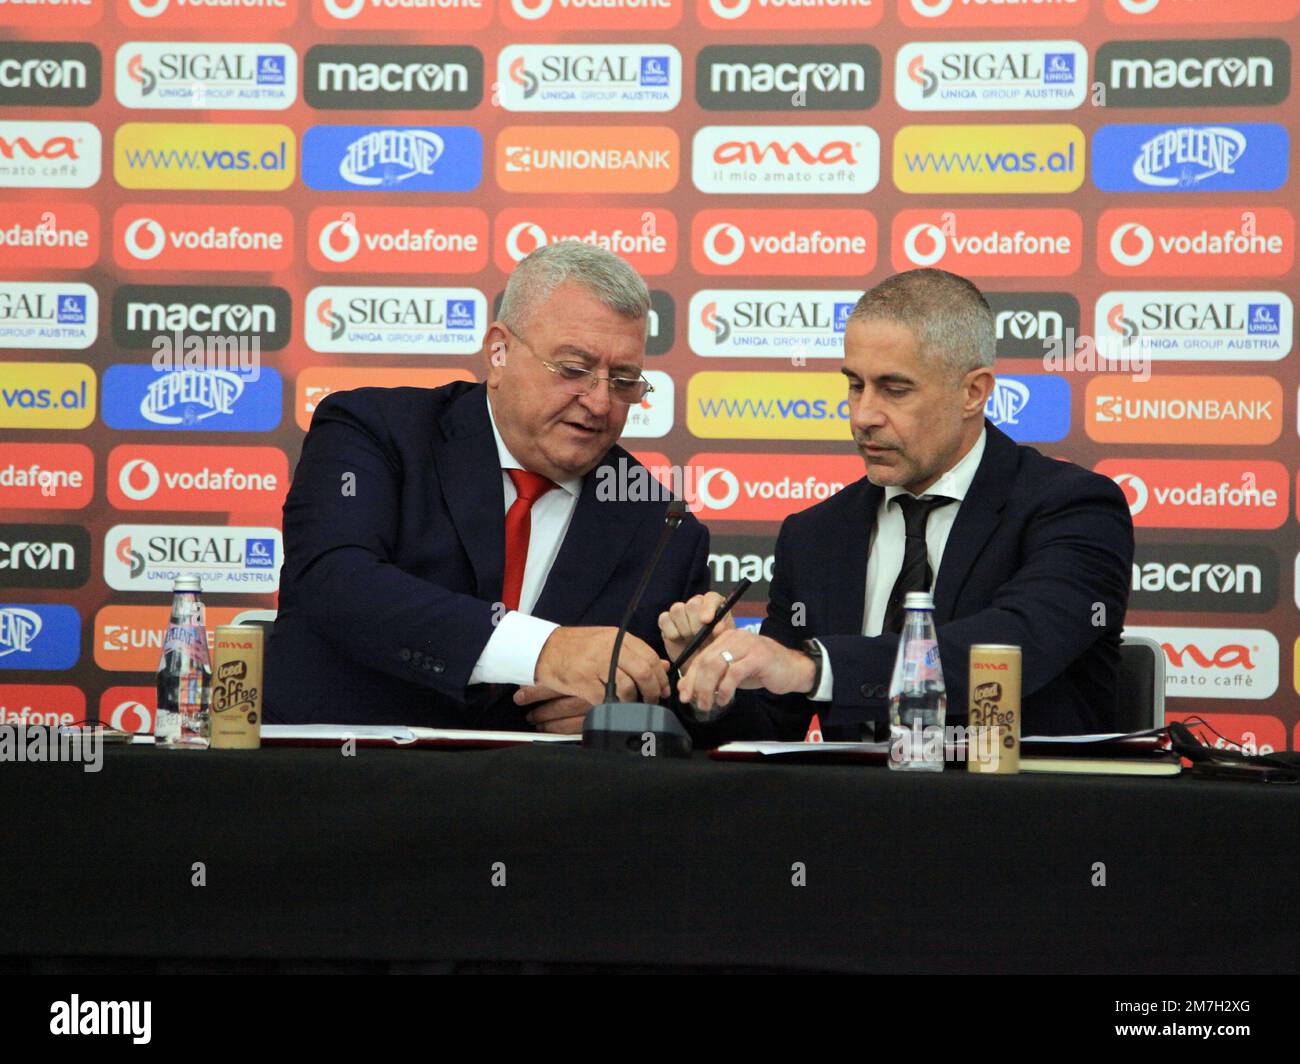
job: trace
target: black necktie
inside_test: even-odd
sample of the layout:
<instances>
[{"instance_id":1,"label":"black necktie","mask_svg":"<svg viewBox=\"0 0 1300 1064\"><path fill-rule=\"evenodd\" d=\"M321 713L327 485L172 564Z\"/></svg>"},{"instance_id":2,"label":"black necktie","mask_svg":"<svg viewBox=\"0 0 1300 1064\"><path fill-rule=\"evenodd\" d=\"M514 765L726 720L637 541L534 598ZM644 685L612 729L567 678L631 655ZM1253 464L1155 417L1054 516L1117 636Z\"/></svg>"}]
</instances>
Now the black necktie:
<instances>
[{"instance_id":1,"label":"black necktie","mask_svg":"<svg viewBox=\"0 0 1300 1064\"><path fill-rule=\"evenodd\" d=\"M892 501L900 506L905 522L906 534L903 564L890 596L885 616L884 632L902 633L905 612L903 604L908 592L930 590L933 578L932 570L928 560L926 540L926 526L930 512L956 500L949 497L937 496L919 499L907 494L899 494Z\"/></svg>"}]
</instances>

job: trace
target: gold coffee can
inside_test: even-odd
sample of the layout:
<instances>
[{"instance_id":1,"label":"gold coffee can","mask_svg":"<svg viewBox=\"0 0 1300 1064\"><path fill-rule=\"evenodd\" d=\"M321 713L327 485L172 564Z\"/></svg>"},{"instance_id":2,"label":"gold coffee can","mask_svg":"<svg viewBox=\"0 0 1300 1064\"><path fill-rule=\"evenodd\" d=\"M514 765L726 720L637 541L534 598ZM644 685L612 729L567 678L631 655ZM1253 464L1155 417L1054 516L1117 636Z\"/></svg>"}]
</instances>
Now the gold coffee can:
<instances>
[{"instance_id":1,"label":"gold coffee can","mask_svg":"<svg viewBox=\"0 0 1300 1064\"><path fill-rule=\"evenodd\" d=\"M1021 704L1021 647L1010 645L978 644L970 647L968 695L967 771L995 774L1012 774L1020 772Z\"/></svg>"},{"instance_id":2,"label":"gold coffee can","mask_svg":"<svg viewBox=\"0 0 1300 1064\"><path fill-rule=\"evenodd\" d=\"M211 697L210 701L211 749L254 749L260 747L262 707L264 633L260 627L231 626L217 626L214 635Z\"/></svg>"}]
</instances>

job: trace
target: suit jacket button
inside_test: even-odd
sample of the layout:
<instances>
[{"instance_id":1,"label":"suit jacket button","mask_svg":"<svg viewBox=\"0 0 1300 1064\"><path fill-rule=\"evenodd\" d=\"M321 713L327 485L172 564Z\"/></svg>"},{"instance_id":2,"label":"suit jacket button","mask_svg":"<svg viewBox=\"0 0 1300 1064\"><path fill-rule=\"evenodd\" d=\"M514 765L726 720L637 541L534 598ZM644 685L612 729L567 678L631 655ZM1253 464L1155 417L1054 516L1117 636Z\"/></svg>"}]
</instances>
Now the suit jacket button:
<instances>
[{"instance_id":1,"label":"suit jacket button","mask_svg":"<svg viewBox=\"0 0 1300 1064\"><path fill-rule=\"evenodd\" d=\"M860 687L860 693L863 698L870 698L872 689L870 685L864 683Z\"/></svg>"},{"instance_id":2,"label":"suit jacket button","mask_svg":"<svg viewBox=\"0 0 1300 1064\"><path fill-rule=\"evenodd\" d=\"M411 651L409 647L401 647L399 653L401 660L405 661L409 661L411 657Z\"/></svg>"},{"instance_id":3,"label":"suit jacket button","mask_svg":"<svg viewBox=\"0 0 1300 1064\"><path fill-rule=\"evenodd\" d=\"M440 674L445 672L446 666L442 660L436 660L433 664L433 671Z\"/></svg>"}]
</instances>

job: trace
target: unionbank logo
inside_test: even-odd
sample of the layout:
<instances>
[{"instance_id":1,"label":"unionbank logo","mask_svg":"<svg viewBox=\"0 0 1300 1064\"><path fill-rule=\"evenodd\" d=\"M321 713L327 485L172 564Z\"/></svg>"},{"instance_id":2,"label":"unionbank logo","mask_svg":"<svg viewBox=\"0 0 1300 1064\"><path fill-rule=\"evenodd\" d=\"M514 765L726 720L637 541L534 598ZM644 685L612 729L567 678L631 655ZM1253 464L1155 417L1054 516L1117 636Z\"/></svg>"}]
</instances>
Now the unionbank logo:
<instances>
[{"instance_id":1,"label":"unionbank logo","mask_svg":"<svg viewBox=\"0 0 1300 1064\"><path fill-rule=\"evenodd\" d=\"M41 443L0 443L0 510L36 509L81 509L88 505L93 493L94 454L83 444Z\"/></svg>"},{"instance_id":2,"label":"unionbank logo","mask_svg":"<svg viewBox=\"0 0 1300 1064\"><path fill-rule=\"evenodd\" d=\"M80 616L74 607L62 605L0 603L0 669L58 670L72 668L80 658Z\"/></svg>"},{"instance_id":3,"label":"unionbank logo","mask_svg":"<svg viewBox=\"0 0 1300 1064\"><path fill-rule=\"evenodd\" d=\"M1270 123L1246 123L1237 125L1217 124L1154 125L1142 124L1103 127L1094 135L1093 181L1100 190L1112 192L1195 192L1271 190L1281 187L1288 177L1289 137L1283 126Z\"/></svg>"},{"instance_id":4,"label":"unionbank logo","mask_svg":"<svg viewBox=\"0 0 1300 1064\"><path fill-rule=\"evenodd\" d=\"M856 455L728 454L706 452L692 456L686 468L689 474L683 487L688 506L705 521L753 521L778 522L790 515L829 498L864 475L863 461Z\"/></svg>"},{"instance_id":5,"label":"unionbank logo","mask_svg":"<svg viewBox=\"0 0 1300 1064\"><path fill-rule=\"evenodd\" d=\"M308 218L307 259L314 269L325 272L472 274L486 267L488 259L488 221L485 212L473 207L385 207L337 205L316 208Z\"/></svg>"},{"instance_id":6,"label":"unionbank logo","mask_svg":"<svg viewBox=\"0 0 1300 1064\"><path fill-rule=\"evenodd\" d=\"M169 591L177 575L199 576L205 594L275 592L283 555L280 531L272 527L152 525L116 525L105 535L104 580L112 589L128 591Z\"/></svg>"},{"instance_id":7,"label":"unionbank logo","mask_svg":"<svg viewBox=\"0 0 1300 1064\"><path fill-rule=\"evenodd\" d=\"M85 349L95 342L98 326L98 298L95 289L86 284L71 282L0 282L0 348Z\"/></svg>"},{"instance_id":8,"label":"unionbank logo","mask_svg":"<svg viewBox=\"0 0 1300 1064\"><path fill-rule=\"evenodd\" d=\"M678 234L676 217L666 209L607 208L509 208L497 216L494 261L503 272L510 273L515 265L539 246L574 239L610 251L624 259L644 276L662 275L672 271L677 262Z\"/></svg>"},{"instance_id":9,"label":"unionbank logo","mask_svg":"<svg viewBox=\"0 0 1300 1064\"><path fill-rule=\"evenodd\" d=\"M124 430L266 432L279 426L282 410L282 380L277 370L263 366L256 380L245 379L240 373L217 369L177 369L161 372L148 365L119 365L110 366L103 375L103 421L111 428Z\"/></svg>"},{"instance_id":10,"label":"unionbank logo","mask_svg":"<svg viewBox=\"0 0 1300 1064\"><path fill-rule=\"evenodd\" d=\"M191 204L129 204L118 209L113 220L114 261L127 270L168 271L272 271L288 268L293 258L293 216L285 206L206 204L200 212Z\"/></svg>"},{"instance_id":11,"label":"unionbank logo","mask_svg":"<svg viewBox=\"0 0 1300 1064\"><path fill-rule=\"evenodd\" d=\"M1198 208L1120 208L1104 211L1098 221L1098 263L1103 272L1115 276L1175 276L1179 277L1254 276L1277 276L1290 271L1294 260L1295 228L1292 213L1281 207L1206 207Z\"/></svg>"},{"instance_id":12,"label":"unionbank logo","mask_svg":"<svg viewBox=\"0 0 1300 1064\"><path fill-rule=\"evenodd\" d=\"M294 103L297 93L297 57L291 46L268 43L162 42L127 42L117 51L115 86L118 102L127 108L238 110L282 110Z\"/></svg>"},{"instance_id":13,"label":"unionbank logo","mask_svg":"<svg viewBox=\"0 0 1300 1064\"><path fill-rule=\"evenodd\" d=\"M894 218L891 237L892 262L897 271L933 266L966 276L1067 276L1077 271L1081 263L1082 224L1076 212L1064 209L901 210Z\"/></svg>"},{"instance_id":14,"label":"unionbank logo","mask_svg":"<svg viewBox=\"0 0 1300 1064\"><path fill-rule=\"evenodd\" d=\"M677 133L672 128L648 126L551 126L543 127L507 127L498 135L495 154L497 183L507 192L548 193L667 193L676 186L680 167L680 145Z\"/></svg>"},{"instance_id":15,"label":"unionbank logo","mask_svg":"<svg viewBox=\"0 0 1300 1064\"><path fill-rule=\"evenodd\" d=\"M420 355L437 354L473 354L479 352L486 325L486 299L480 290L470 288L321 286L309 291L304 310L305 341L314 351Z\"/></svg>"},{"instance_id":16,"label":"unionbank logo","mask_svg":"<svg viewBox=\"0 0 1300 1064\"><path fill-rule=\"evenodd\" d=\"M155 672L161 657L163 640L168 627L170 611L169 606L108 605L99 610L94 619L93 630L93 654L96 665L103 670L123 672ZM235 619L247 609L204 603L205 630L210 654L213 648L216 627L238 623ZM125 721L134 724L139 722L139 711L129 704L122 711ZM123 702L134 702L130 688L113 688L109 691L127 692L116 696L115 707ZM144 688L146 706L156 705L156 691L152 688Z\"/></svg>"},{"instance_id":17,"label":"unionbank logo","mask_svg":"<svg viewBox=\"0 0 1300 1064\"><path fill-rule=\"evenodd\" d=\"M131 189L215 189L225 192L282 190L291 185L296 167L296 145L293 131L284 125L206 123L200 124L126 123L118 127L114 139L114 176L120 186Z\"/></svg>"},{"instance_id":18,"label":"unionbank logo","mask_svg":"<svg viewBox=\"0 0 1300 1064\"><path fill-rule=\"evenodd\" d=\"M766 439L833 440L844 444L852 438L849 423L850 410L845 380L841 374L807 369L794 372L706 372L694 374L688 383L687 408L687 427L697 438L720 439Z\"/></svg>"},{"instance_id":19,"label":"unionbank logo","mask_svg":"<svg viewBox=\"0 0 1300 1064\"><path fill-rule=\"evenodd\" d=\"M696 0L696 12L701 24L712 29L733 29L737 30L774 29L805 31L836 29L866 29L878 23L883 16L886 0Z\"/></svg>"},{"instance_id":20,"label":"unionbank logo","mask_svg":"<svg viewBox=\"0 0 1300 1064\"><path fill-rule=\"evenodd\" d=\"M91 204L61 203L50 205L31 200L0 203L0 255L21 260L25 266L35 269L83 269L98 261L100 244L98 211Z\"/></svg>"},{"instance_id":21,"label":"unionbank logo","mask_svg":"<svg viewBox=\"0 0 1300 1064\"><path fill-rule=\"evenodd\" d=\"M97 101L101 91L101 59L99 51L91 44L55 42L0 41L0 106L87 106Z\"/></svg>"},{"instance_id":22,"label":"unionbank logo","mask_svg":"<svg viewBox=\"0 0 1300 1064\"><path fill-rule=\"evenodd\" d=\"M501 22L513 31L527 30L544 33L559 30L578 30L582 32L667 29L675 26L681 19L685 0L499 0Z\"/></svg>"},{"instance_id":23,"label":"unionbank logo","mask_svg":"<svg viewBox=\"0 0 1300 1064\"><path fill-rule=\"evenodd\" d=\"M696 98L700 106L709 110L797 110L826 111L863 110L874 106L879 98L881 70L880 52L873 46L862 44L836 45L758 46L707 46L698 53L696 67Z\"/></svg>"},{"instance_id":24,"label":"unionbank logo","mask_svg":"<svg viewBox=\"0 0 1300 1064\"><path fill-rule=\"evenodd\" d=\"M343 391L364 387L401 387L436 388L454 381L474 382L477 378L467 369L388 368L352 367L312 367L301 371L296 380L295 419L299 427L306 431L319 404L334 391Z\"/></svg>"},{"instance_id":25,"label":"unionbank logo","mask_svg":"<svg viewBox=\"0 0 1300 1064\"><path fill-rule=\"evenodd\" d=\"M1166 41L1154 40L1106 42L1097 52L1097 80L1105 87L1107 107L1210 107L1261 106L1279 104L1288 97L1291 77L1291 50L1285 41L1275 38Z\"/></svg>"},{"instance_id":26,"label":"unionbank logo","mask_svg":"<svg viewBox=\"0 0 1300 1064\"><path fill-rule=\"evenodd\" d=\"M289 482L286 454L281 449L266 447L164 446L125 445L114 448L108 457L107 494L111 505L120 510L193 511L232 513L279 513Z\"/></svg>"},{"instance_id":27,"label":"unionbank logo","mask_svg":"<svg viewBox=\"0 0 1300 1064\"><path fill-rule=\"evenodd\" d=\"M225 18L242 21L255 25L260 29L277 29L287 27L295 21L298 11L297 0L117 0L117 14L123 23L134 27L166 30L172 27L201 28L211 30L217 13L213 11L214 7L226 9Z\"/></svg>"},{"instance_id":28,"label":"unionbank logo","mask_svg":"<svg viewBox=\"0 0 1300 1064\"><path fill-rule=\"evenodd\" d=\"M1188 528L1269 529L1280 527L1288 518L1289 474L1280 463L1269 461L1234 461L1175 459L1108 459L1096 465L1096 471L1114 480L1125 492L1136 527Z\"/></svg>"},{"instance_id":29,"label":"unionbank logo","mask_svg":"<svg viewBox=\"0 0 1300 1064\"><path fill-rule=\"evenodd\" d=\"M434 19L440 32L482 29L490 23L494 0L311 0L312 17L317 24L332 30L407 30L428 31Z\"/></svg>"},{"instance_id":30,"label":"unionbank logo","mask_svg":"<svg viewBox=\"0 0 1300 1064\"><path fill-rule=\"evenodd\" d=\"M1015 376L998 374L984 414L991 422L1017 442L1028 443L1056 442L1067 437L1070 429L1070 390L1068 382L1060 377L1046 374Z\"/></svg>"},{"instance_id":31,"label":"unionbank logo","mask_svg":"<svg viewBox=\"0 0 1300 1064\"><path fill-rule=\"evenodd\" d=\"M86 719L86 702L84 693L77 687L69 685L19 684L0 684L0 724L9 725L45 726L69 724Z\"/></svg>"},{"instance_id":32,"label":"unionbank logo","mask_svg":"<svg viewBox=\"0 0 1300 1064\"><path fill-rule=\"evenodd\" d=\"M103 18L105 0L28 0L4 0L0 5L4 23L8 26L32 26L42 31L91 26Z\"/></svg>"},{"instance_id":33,"label":"unionbank logo","mask_svg":"<svg viewBox=\"0 0 1300 1064\"><path fill-rule=\"evenodd\" d=\"M497 76L500 104L507 110L519 112L666 112L676 107L681 99L682 63L680 52L669 44L558 44L554 45L508 45L499 53Z\"/></svg>"},{"instance_id":34,"label":"unionbank logo","mask_svg":"<svg viewBox=\"0 0 1300 1064\"><path fill-rule=\"evenodd\" d=\"M1278 688L1280 651L1277 637L1262 629L1169 627L1126 627L1128 633L1153 639L1161 644L1166 660L1166 697L1184 697L1214 699L1263 699L1271 697Z\"/></svg>"},{"instance_id":35,"label":"unionbank logo","mask_svg":"<svg viewBox=\"0 0 1300 1064\"><path fill-rule=\"evenodd\" d=\"M1277 361L1287 356L1293 347L1294 313L1291 298L1281 291L1119 291L1103 293L1096 305L1094 333L1102 350L1113 350L1127 342L1153 360L1193 361Z\"/></svg>"},{"instance_id":36,"label":"unionbank logo","mask_svg":"<svg viewBox=\"0 0 1300 1064\"><path fill-rule=\"evenodd\" d=\"M894 184L902 191L920 193L1055 193L1075 191L1083 182L1085 147L1082 131L1072 125L992 125L970 126L927 125L902 127L894 137Z\"/></svg>"},{"instance_id":37,"label":"unionbank logo","mask_svg":"<svg viewBox=\"0 0 1300 1064\"><path fill-rule=\"evenodd\" d=\"M480 104L483 93L483 56L476 48L461 46L394 45L317 45L309 49L304 58L304 96L309 105L318 109L468 110Z\"/></svg>"},{"instance_id":38,"label":"unionbank logo","mask_svg":"<svg viewBox=\"0 0 1300 1064\"><path fill-rule=\"evenodd\" d=\"M1300 14L1300 0L1270 0L1266 3L1260 3L1255 0L1102 0L1107 18L1120 24L1180 24L1224 23L1233 24L1289 21Z\"/></svg>"},{"instance_id":39,"label":"unionbank logo","mask_svg":"<svg viewBox=\"0 0 1300 1064\"><path fill-rule=\"evenodd\" d=\"M478 131L470 126L420 127L315 126L304 135L303 182L311 189L386 192L439 192L470 191L479 186L482 176L482 139Z\"/></svg>"},{"instance_id":40,"label":"unionbank logo","mask_svg":"<svg viewBox=\"0 0 1300 1064\"><path fill-rule=\"evenodd\" d=\"M286 345L291 334L291 301L286 290L276 287L165 285L122 285L113 293L113 340L123 348L160 348L159 337L190 336L219 339L228 345L243 339L245 348L255 343L260 350L279 350Z\"/></svg>"},{"instance_id":41,"label":"unionbank logo","mask_svg":"<svg viewBox=\"0 0 1300 1064\"><path fill-rule=\"evenodd\" d=\"M89 122L0 121L0 188L89 188L98 182L101 172L102 141L99 129Z\"/></svg>"},{"instance_id":42,"label":"unionbank logo","mask_svg":"<svg viewBox=\"0 0 1300 1064\"><path fill-rule=\"evenodd\" d=\"M0 528L0 587L49 588L71 588L83 586L88 581L90 570L90 542L88 532L75 525L2 524Z\"/></svg>"},{"instance_id":43,"label":"unionbank logo","mask_svg":"<svg viewBox=\"0 0 1300 1064\"><path fill-rule=\"evenodd\" d=\"M842 358L843 335L847 319L860 294L855 291L746 290L740 291L700 290L691 297L689 339L692 352L705 357Z\"/></svg>"},{"instance_id":44,"label":"unionbank logo","mask_svg":"<svg viewBox=\"0 0 1300 1064\"><path fill-rule=\"evenodd\" d=\"M693 142L693 183L701 192L740 194L796 194L815 195L865 193L875 188L879 180L880 140L875 130L867 126L705 126L696 132Z\"/></svg>"},{"instance_id":45,"label":"unionbank logo","mask_svg":"<svg viewBox=\"0 0 1300 1064\"><path fill-rule=\"evenodd\" d=\"M1141 382L1119 374L1106 374L1088 383L1085 402L1087 436L1104 443L1192 444L1200 445L1259 445L1275 442L1281 434L1283 397L1281 385L1271 377L1222 376L1157 376Z\"/></svg>"},{"instance_id":46,"label":"unionbank logo","mask_svg":"<svg viewBox=\"0 0 1300 1064\"><path fill-rule=\"evenodd\" d=\"M1278 598L1280 569L1276 556L1265 547L1253 545L1207 544L1138 544L1133 562L1129 610L1197 611L1216 612L1265 612L1273 608Z\"/></svg>"},{"instance_id":47,"label":"unionbank logo","mask_svg":"<svg viewBox=\"0 0 1300 1064\"><path fill-rule=\"evenodd\" d=\"M1034 30L1039 28L1077 24L1087 16L1090 0L898 0L899 16L904 25L916 28L976 28L1014 27L1018 30Z\"/></svg>"},{"instance_id":48,"label":"unionbank logo","mask_svg":"<svg viewBox=\"0 0 1300 1064\"><path fill-rule=\"evenodd\" d=\"M1070 40L1042 41L964 41L911 43L900 48L895 64L895 94L900 106L911 111L1057 110L1077 108L1084 102L1087 90L1087 52L1082 44Z\"/></svg>"},{"instance_id":49,"label":"unionbank logo","mask_svg":"<svg viewBox=\"0 0 1300 1064\"><path fill-rule=\"evenodd\" d=\"M692 221L692 264L697 272L708 275L863 276L874 268L877 254L877 228L874 216L867 210L825 210L738 209L701 211Z\"/></svg>"},{"instance_id":50,"label":"unionbank logo","mask_svg":"<svg viewBox=\"0 0 1300 1064\"><path fill-rule=\"evenodd\" d=\"M0 427L31 429L83 429L93 422L96 399L96 379L92 367L81 363L27 362L1 362L0 367Z\"/></svg>"},{"instance_id":51,"label":"unionbank logo","mask_svg":"<svg viewBox=\"0 0 1300 1064\"><path fill-rule=\"evenodd\" d=\"M1049 344L1064 343L1065 337L1079 334L1080 310L1077 298L1066 293L985 292L994 317L998 356L1002 358L1042 358Z\"/></svg>"}]
</instances>

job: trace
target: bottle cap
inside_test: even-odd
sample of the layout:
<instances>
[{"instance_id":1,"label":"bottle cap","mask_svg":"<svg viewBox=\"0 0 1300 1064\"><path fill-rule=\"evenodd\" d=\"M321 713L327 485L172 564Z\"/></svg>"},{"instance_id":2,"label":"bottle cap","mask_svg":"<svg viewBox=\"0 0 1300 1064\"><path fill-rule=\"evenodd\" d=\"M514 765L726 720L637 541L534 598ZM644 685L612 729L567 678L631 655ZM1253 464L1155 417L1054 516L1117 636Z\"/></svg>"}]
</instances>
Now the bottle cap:
<instances>
[{"instance_id":1,"label":"bottle cap","mask_svg":"<svg viewBox=\"0 0 1300 1064\"><path fill-rule=\"evenodd\" d=\"M921 609L928 610L933 610L934 606L932 593L921 591L914 591L906 593L903 606L905 610Z\"/></svg>"},{"instance_id":2,"label":"bottle cap","mask_svg":"<svg viewBox=\"0 0 1300 1064\"><path fill-rule=\"evenodd\" d=\"M173 586L173 592L201 592L201 581L198 576L190 574L176 576Z\"/></svg>"}]
</instances>

